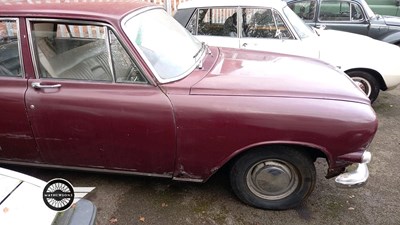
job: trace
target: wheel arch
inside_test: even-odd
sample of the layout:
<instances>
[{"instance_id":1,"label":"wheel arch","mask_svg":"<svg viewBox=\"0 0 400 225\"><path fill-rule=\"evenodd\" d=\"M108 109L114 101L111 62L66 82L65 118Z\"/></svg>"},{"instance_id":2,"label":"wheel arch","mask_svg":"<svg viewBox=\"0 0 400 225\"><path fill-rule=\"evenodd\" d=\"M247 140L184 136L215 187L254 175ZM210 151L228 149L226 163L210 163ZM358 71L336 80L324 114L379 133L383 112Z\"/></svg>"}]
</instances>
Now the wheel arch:
<instances>
[{"instance_id":1,"label":"wheel arch","mask_svg":"<svg viewBox=\"0 0 400 225\"><path fill-rule=\"evenodd\" d=\"M234 163L240 158L244 155L250 152L255 151L262 149L266 151L275 147L282 146L289 147L305 153L308 156L314 161L318 158L325 158L329 164L331 160L331 156L325 148L318 146L306 143L302 143L298 142L294 143L282 142L275 142L273 143L261 143L254 145L248 146L244 148L237 151L231 155L223 162L218 170L223 170L231 168ZM205 180L205 181L209 179L214 173ZM213 171L216 172L217 170Z\"/></svg>"},{"instance_id":2,"label":"wheel arch","mask_svg":"<svg viewBox=\"0 0 400 225\"><path fill-rule=\"evenodd\" d=\"M350 72L358 71L362 71L370 74L376 78L379 83L379 89L383 91L387 90L387 86L386 83L383 78L381 74L375 70L367 68L354 68L344 71L347 75Z\"/></svg>"},{"instance_id":3,"label":"wheel arch","mask_svg":"<svg viewBox=\"0 0 400 225\"><path fill-rule=\"evenodd\" d=\"M377 39L388 43L399 45L397 44L400 43L400 33L397 29L396 31L388 33L388 34Z\"/></svg>"}]
</instances>

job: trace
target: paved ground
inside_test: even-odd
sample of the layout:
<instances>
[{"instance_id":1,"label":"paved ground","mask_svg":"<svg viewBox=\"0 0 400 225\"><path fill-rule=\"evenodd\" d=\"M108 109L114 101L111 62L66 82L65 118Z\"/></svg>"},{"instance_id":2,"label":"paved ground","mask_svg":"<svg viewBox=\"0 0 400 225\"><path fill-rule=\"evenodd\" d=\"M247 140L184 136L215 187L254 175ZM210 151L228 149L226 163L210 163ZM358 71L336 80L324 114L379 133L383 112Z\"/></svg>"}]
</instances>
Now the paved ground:
<instances>
[{"instance_id":1,"label":"paved ground","mask_svg":"<svg viewBox=\"0 0 400 225\"><path fill-rule=\"evenodd\" d=\"M231 224L332 224L400 224L400 174L400 87L390 92L382 93L373 106L377 113L380 123L378 132L371 147L373 155L373 160L370 164L370 177L369 182L364 188L348 190L336 188L333 180L328 180L324 178L326 166L324 161L316 161L318 179L315 190L308 200L298 209L283 211L268 211L256 209L242 204L234 195L230 189L228 180L223 172L216 175L208 183L198 184L177 182L161 179L114 175L108 175L80 172L69 172L57 170L47 170L18 167L12 168L46 180L56 177L62 177L72 182L74 186L95 186L96 190L87 197L98 206L98 225L115 224Z\"/></svg>"}]
</instances>

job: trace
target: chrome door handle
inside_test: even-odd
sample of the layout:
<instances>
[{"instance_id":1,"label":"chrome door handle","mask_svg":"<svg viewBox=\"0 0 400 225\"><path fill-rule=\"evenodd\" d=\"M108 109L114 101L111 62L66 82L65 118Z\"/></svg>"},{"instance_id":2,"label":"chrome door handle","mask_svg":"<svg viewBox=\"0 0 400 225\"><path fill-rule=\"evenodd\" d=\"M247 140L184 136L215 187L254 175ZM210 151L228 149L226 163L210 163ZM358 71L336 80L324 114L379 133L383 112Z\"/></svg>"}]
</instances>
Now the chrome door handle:
<instances>
[{"instance_id":1,"label":"chrome door handle","mask_svg":"<svg viewBox=\"0 0 400 225\"><path fill-rule=\"evenodd\" d=\"M31 86L36 89L47 88L60 88L61 86L61 84L47 85L43 85L39 82L33 82Z\"/></svg>"}]
</instances>

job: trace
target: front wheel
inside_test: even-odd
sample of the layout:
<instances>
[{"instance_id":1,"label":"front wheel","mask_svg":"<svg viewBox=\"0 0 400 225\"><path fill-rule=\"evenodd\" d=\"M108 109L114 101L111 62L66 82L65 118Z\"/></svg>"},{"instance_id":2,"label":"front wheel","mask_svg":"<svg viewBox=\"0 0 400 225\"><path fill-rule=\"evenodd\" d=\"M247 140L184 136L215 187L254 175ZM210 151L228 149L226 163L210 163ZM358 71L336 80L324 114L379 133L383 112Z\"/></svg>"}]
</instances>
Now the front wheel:
<instances>
[{"instance_id":1,"label":"front wheel","mask_svg":"<svg viewBox=\"0 0 400 225\"><path fill-rule=\"evenodd\" d=\"M261 149L253 151L244 155L237 160L232 167L230 175L232 189L237 196L244 202L249 205L260 208L265 209L281 210L295 207L308 197L314 188L316 180L315 166L311 158L300 152L288 147L279 146L271 149Z\"/></svg>"},{"instance_id":2,"label":"front wheel","mask_svg":"<svg viewBox=\"0 0 400 225\"><path fill-rule=\"evenodd\" d=\"M352 79L364 92L370 100L372 104L376 99L379 93L380 89L379 84L374 76L373 76L369 73L362 71L351 71L347 73Z\"/></svg>"}]
</instances>

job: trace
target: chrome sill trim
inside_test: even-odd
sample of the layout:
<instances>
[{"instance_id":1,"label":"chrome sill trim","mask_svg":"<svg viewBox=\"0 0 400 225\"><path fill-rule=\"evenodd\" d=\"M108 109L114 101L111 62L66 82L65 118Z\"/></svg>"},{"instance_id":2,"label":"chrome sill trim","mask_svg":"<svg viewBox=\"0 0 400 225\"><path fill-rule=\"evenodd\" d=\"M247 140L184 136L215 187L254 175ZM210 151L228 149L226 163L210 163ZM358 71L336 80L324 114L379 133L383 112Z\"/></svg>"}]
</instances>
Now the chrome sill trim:
<instances>
[{"instance_id":1,"label":"chrome sill trim","mask_svg":"<svg viewBox=\"0 0 400 225\"><path fill-rule=\"evenodd\" d=\"M120 170L119 171L117 167L115 170L111 169L95 168L80 167L72 166L65 166L53 165L38 163L18 162L14 162L6 160L0 160L0 167L1 165L2 164L28 166L42 168L61 169L75 171L81 171L96 172L113 174L134 175L145 176L150 177L171 178L172 178L172 173L168 174L162 174L146 173L130 171Z\"/></svg>"},{"instance_id":2,"label":"chrome sill trim","mask_svg":"<svg viewBox=\"0 0 400 225\"><path fill-rule=\"evenodd\" d=\"M205 181L202 179L186 178L173 177L173 180L178 181L191 182L202 183Z\"/></svg>"}]
</instances>

